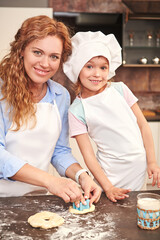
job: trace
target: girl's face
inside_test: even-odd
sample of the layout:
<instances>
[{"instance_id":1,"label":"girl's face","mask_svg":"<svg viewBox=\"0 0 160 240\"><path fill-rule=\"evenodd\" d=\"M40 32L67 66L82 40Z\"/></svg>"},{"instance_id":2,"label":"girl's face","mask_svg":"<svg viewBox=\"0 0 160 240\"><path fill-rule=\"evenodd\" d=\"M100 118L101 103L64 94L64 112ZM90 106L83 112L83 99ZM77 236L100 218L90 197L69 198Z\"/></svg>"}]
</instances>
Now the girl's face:
<instances>
[{"instance_id":1,"label":"girl's face","mask_svg":"<svg viewBox=\"0 0 160 240\"><path fill-rule=\"evenodd\" d=\"M107 59L105 57L101 56L96 56L98 57L94 57L87 62L82 69L79 75L79 79L81 83L82 87L82 92L81 94L83 98L89 97L97 94L103 91L104 88L107 83L107 78L109 71L109 63Z\"/></svg>"},{"instance_id":2,"label":"girl's face","mask_svg":"<svg viewBox=\"0 0 160 240\"><path fill-rule=\"evenodd\" d=\"M31 80L33 84L33 85L37 84L41 84L40 85L44 83L56 73L59 67L63 48L63 45L62 40L55 36L47 36L46 38L39 40L35 40L28 44L23 53L25 71Z\"/></svg>"}]
</instances>

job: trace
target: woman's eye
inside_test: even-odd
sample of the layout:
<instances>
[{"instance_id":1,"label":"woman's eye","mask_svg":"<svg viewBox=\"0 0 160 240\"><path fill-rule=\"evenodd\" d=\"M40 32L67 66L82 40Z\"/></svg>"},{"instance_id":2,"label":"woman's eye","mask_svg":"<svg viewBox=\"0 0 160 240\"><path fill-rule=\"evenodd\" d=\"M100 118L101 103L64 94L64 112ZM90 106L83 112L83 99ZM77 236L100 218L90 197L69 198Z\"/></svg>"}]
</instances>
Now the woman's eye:
<instances>
[{"instance_id":1,"label":"woman's eye","mask_svg":"<svg viewBox=\"0 0 160 240\"><path fill-rule=\"evenodd\" d=\"M51 55L51 58L55 60L58 59L59 59L59 57L55 55Z\"/></svg>"},{"instance_id":2,"label":"woman's eye","mask_svg":"<svg viewBox=\"0 0 160 240\"><path fill-rule=\"evenodd\" d=\"M33 51L34 54L38 56L42 55L41 54L41 52L36 50L37 51Z\"/></svg>"}]
</instances>

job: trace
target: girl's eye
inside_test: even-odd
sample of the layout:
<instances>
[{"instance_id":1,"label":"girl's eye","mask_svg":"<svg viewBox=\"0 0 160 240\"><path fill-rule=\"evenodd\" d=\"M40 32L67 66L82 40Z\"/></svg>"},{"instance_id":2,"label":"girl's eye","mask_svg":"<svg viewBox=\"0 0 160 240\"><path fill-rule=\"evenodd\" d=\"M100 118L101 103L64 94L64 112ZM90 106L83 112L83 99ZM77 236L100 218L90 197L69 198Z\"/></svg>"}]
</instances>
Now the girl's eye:
<instances>
[{"instance_id":1,"label":"girl's eye","mask_svg":"<svg viewBox=\"0 0 160 240\"><path fill-rule=\"evenodd\" d=\"M104 66L100 68L103 70L107 70L107 67Z\"/></svg>"},{"instance_id":2,"label":"girl's eye","mask_svg":"<svg viewBox=\"0 0 160 240\"><path fill-rule=\"evenodd\" d=\"M86 66L88 69L91 69L92 67L93 66L90 65Z\"/></svg>"}]
</instances>

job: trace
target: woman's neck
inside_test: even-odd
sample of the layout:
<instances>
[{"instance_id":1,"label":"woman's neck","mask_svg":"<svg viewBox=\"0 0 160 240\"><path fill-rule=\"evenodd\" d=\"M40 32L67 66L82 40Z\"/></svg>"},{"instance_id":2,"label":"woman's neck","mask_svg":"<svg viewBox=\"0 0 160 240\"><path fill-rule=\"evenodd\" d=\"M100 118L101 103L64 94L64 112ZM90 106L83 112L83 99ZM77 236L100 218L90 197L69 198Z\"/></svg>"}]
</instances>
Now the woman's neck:
<instances>
[{"instance_id":1,"label":"woman's neck","mask_svg":"<svg viewBox=\"0 0 160 240\"><path fill-rule=\"evenodd\" d=\"M43 98L46 94L47 90L47 83L44 83L40 85L33 86L30 88L32 95L33 102L37 103L43 99Z\"/></svg>"}]
</instances>

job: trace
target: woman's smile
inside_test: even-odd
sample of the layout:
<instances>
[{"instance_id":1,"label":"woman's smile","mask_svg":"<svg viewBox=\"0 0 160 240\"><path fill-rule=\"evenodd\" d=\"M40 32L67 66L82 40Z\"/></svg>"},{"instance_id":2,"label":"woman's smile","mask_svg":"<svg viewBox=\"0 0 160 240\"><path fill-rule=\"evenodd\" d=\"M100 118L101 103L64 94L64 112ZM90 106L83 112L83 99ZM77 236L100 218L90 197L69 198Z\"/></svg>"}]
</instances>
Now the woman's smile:
<instances>
[{"instance_id":1,"label":"woman's smile","mask_svg":"<svg viewBox=\"0 0 160 240\"><path fill-rule=\"evenodd\" d=\"M33 83L34 84L42 84L46 82L49 79L56 73L58 69L60 64L63 46L62 40L55 36L47 36L46 38L38 40L36 40L27 45L23 53L25 70L27 74Z\"/></svg>"},{"instance_id":2,"label":"woman's smile","mask_svg":"<svg viewBox=\"0 0 160 240\"><path fill-rule=\"evenodd\" d=\"M36 72L37 73L42 76L44 76L48 75L50 71L48 70L40 69L36 67L34 67L34 68Z\"/></svg>"}]
</instances>

